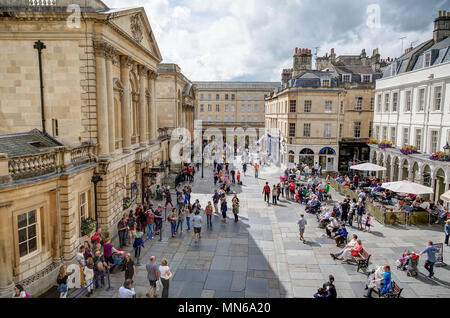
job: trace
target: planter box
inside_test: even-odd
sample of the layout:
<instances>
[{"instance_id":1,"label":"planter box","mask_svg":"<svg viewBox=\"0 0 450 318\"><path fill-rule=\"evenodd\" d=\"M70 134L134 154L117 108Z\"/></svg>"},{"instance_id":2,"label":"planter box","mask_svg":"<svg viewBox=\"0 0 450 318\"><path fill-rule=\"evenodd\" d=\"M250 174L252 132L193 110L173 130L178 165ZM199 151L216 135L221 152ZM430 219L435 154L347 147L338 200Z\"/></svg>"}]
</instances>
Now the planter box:
<instances>
[{"instance_id":1,"label":"planter box","mask_svg":"<svg viewBox=\"0 0 450 318\"><path fill-rule=\"evenodd\" d=\"M412 225L425 225L429 224L429 213L427 212L410 212L409 215L409 224Z\"/></svg>"},{"instance_id":2,"label":"planter box","mask_svg":"<svg viewBox=\"0 0 450 318\"><path fill-rule=\"evenodd\" d=\"M406 213L404 212L386 212L385 215L385 219L384 224L387 225L393 225L398 224L405 225L406 223Z\"/></svg>"}]
</instances>

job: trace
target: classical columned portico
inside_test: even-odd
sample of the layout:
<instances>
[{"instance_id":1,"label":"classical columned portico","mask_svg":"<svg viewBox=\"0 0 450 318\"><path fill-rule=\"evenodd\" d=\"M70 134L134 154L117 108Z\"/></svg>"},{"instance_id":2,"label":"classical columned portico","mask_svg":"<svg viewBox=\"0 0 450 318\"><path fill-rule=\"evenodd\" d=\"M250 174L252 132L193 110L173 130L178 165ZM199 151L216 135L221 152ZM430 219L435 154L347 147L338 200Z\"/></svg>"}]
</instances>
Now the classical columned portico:
<instances>
[{"instance_id":1,"label":"classical columned portico","mask_svg":"<svg viewBox=\"0 0 450 318\"><path fill-rule=\"evenodd\" d=\"M106 58L108 46L104 41L94 41L94 46L96 69L96 95L97 117L97 133L99 157L104 157L109 155L109 143L108 118L108 100L107 91Z\"/></svg>"},{"instance_id":2,"label":"classical columned portico","mask_svg":"<svg viewBox=\"0 0 450 318\"><path fill-rule=\"evenodd\" d=\"M146 93L148 81L147 82L148 71L146 67L141 66L139 69L139 123L140 145L145 147L147 144L147 134L146 130L147 126L146 105Z\"/></svg>"},{"instance_id":3,"label":"classical columned portico","mask_svg":"<svg viewBox=\"0 0 450 318\"><path fill-rule=\"evenodd\" d=\"M120 74L121 80L123 87L123 93L121 102L122 108L121 107L122 123L123 151L127 153L131 151L131 95L131 85L129 75L130 70L132 65L132 61L130 57L126 56L121 56L121 61Z\"/></svg>"}]
</instances>

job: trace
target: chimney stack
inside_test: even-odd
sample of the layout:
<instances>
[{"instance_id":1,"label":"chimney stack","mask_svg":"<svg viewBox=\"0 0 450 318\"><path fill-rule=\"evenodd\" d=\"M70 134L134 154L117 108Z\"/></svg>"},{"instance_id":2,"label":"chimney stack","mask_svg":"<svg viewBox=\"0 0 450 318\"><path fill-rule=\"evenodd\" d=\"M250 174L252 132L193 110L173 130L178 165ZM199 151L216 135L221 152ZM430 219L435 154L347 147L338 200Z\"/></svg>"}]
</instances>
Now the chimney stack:
<instances>
[{"instance_id":1,"label":"chimney stack","mask_svg":"<svg viewBox=\"0 0 450 318\"><path fill-rule=\"evenodd\" d=\"M444 39L448 37L450 37L450 13L445 10L440 10L438 14L438 16L435 20L433 35L434 42L437 43Z\"/></svg>"}]
</instances>

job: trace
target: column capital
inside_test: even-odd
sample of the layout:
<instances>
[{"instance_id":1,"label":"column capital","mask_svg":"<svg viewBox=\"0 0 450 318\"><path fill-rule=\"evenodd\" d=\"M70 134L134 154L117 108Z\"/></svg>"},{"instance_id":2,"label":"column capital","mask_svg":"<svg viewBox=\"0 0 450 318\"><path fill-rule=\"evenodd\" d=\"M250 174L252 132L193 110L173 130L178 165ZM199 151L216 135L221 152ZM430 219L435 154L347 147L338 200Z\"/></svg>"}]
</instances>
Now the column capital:
<instances>
[{"instance_id":1,"label":"column capital","mask_svg":"<svg viewBox=\"0 0 450 318\"><path fill-rule=\"evenodd\" d=\"M122 66L127 68L130 69L132 68L133 64L133 59L131 57L123 55L120 56L121 64Z\"/></svg>"},{"instance_id":2,"label":"column capital","mask_svg":"<svg viewBox=\"0 0 450 318\"><path fill-rule=\"evenodd\" d=\"M139 65L138 68L138 75L146 78L148 77L149 69L145 66Z\"/></svg>"},{"instance_id":3,"label":"column capital","mask_svg":"<svg viewBox=\"0 0 450 318\"><path fill-rule=\"evenodd\" d=\"M106 44L105 53L106 51L106 58L109 59L113 60L114 63L114 60L117 60L116 53L117 55L117 51L115 47L109 44Z\"/></svg>"},{"instance_id":4,"label":"column capital","mask_svg":"<svg viewBox=\"0 0 450 318\"><path fill-rule=\"evenodd\" d=\"M152 70L150 70L149 73L149 79L154 80L156 80L158 76L158 73Z\"/></svg>"},{"instance_id":5,"label":"column capital","mask_svg":"<svg viewBox=\"0 0 450 318\"><path fill-rule=\"evenodd\" d=\"M95 56L102 57L107 57L108 45L105 41L101 40L94 40L93 43L93 47Z\"/></svg>"}]
</instances>

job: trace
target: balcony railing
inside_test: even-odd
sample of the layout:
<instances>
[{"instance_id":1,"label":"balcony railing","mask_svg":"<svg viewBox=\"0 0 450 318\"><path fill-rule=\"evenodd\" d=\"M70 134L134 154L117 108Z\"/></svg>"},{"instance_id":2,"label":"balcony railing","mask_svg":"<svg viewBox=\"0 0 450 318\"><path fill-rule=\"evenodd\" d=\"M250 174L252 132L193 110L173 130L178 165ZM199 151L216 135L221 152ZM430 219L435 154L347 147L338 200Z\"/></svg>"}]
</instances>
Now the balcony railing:
<instances>
[{"instance_id":1,"label":"balcony railing","mask_svg":"<svg viewBox=\"0 0 450 318\"><path fill-rule=\"evenodd\" d=\"M54 148L50 151L43 153L17 157L10 158L4 154L0 154L0 183L6 183L12 180L17 181L46 175L58 172L66 171L74 167L94 161L93 151L93 147L89 145L84 145L79 147L70 149L63 147L58 147Z\"/></svg>"}]
</instances>

